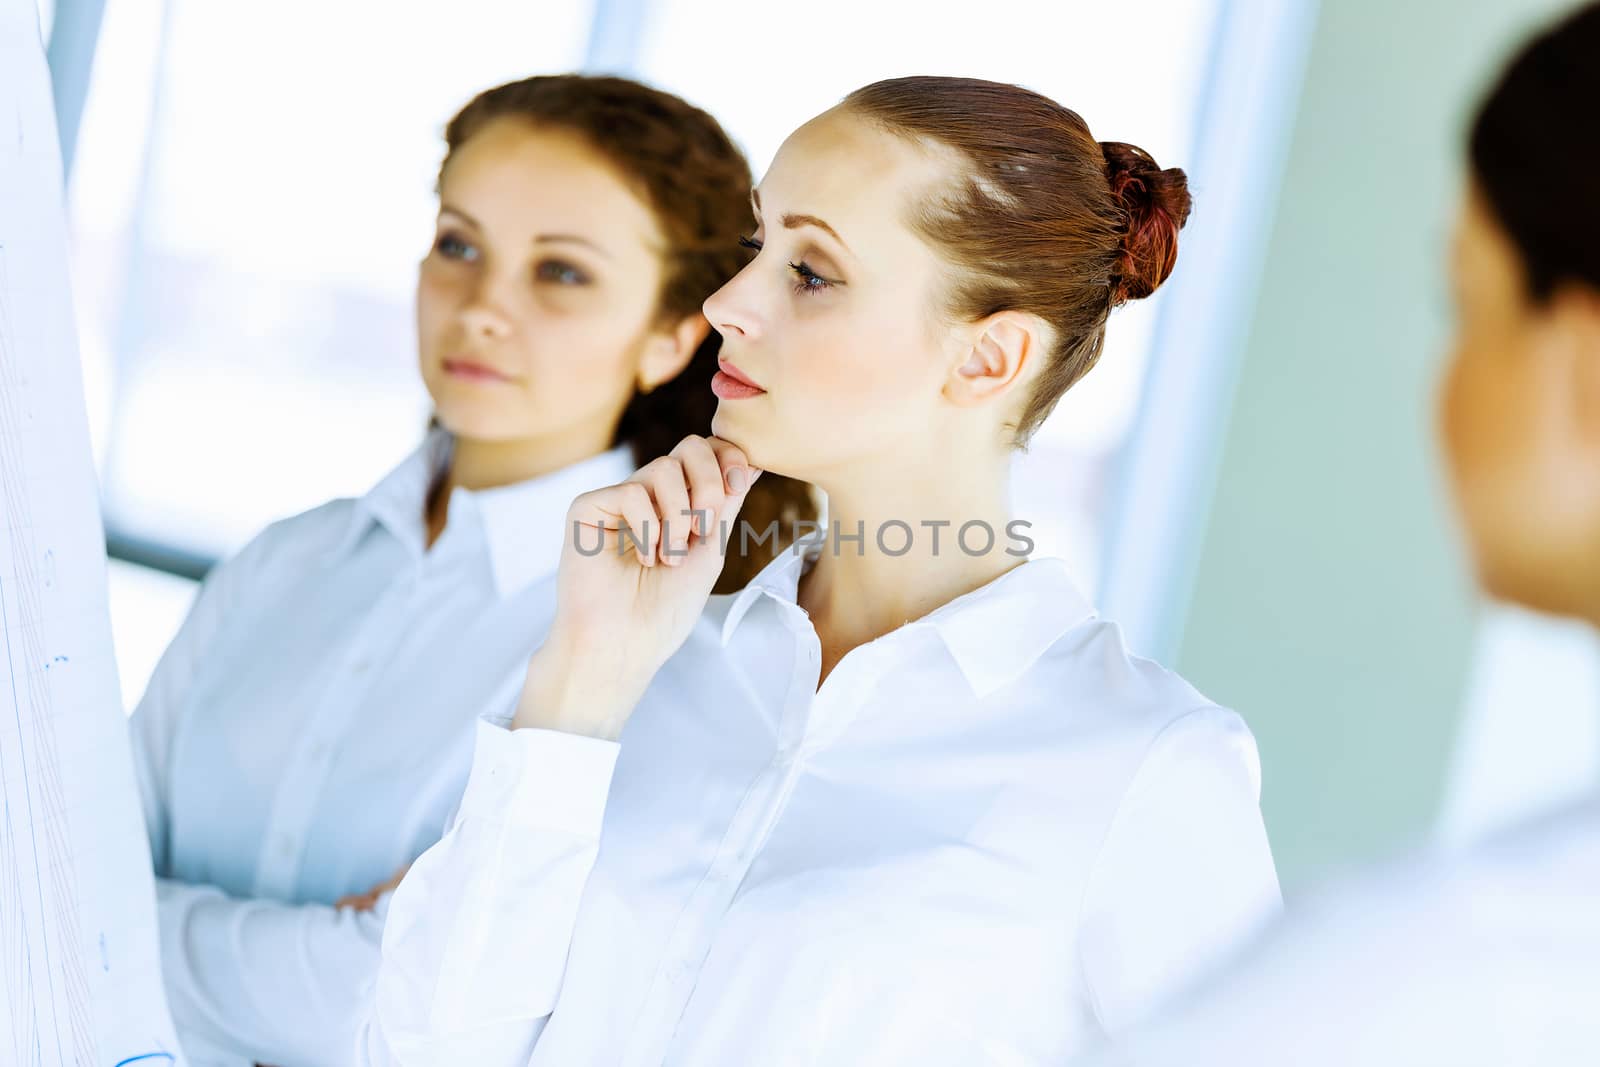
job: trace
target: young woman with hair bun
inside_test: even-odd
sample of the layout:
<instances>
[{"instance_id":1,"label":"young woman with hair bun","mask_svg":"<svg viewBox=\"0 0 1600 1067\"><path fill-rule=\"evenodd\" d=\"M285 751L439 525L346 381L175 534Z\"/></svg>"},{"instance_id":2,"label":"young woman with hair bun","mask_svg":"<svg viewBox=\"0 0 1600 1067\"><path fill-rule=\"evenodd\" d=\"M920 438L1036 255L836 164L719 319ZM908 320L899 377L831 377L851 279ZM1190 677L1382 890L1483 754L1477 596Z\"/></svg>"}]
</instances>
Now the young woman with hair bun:
<instances>
[{"instance_id":1,"label":"young woman with hair bun","mask_svg":"<svg viewBox=\"0 0 1600 1067\"><path fill-rule=\"evenodd\" d=\"M374 1064L1034 1064L1059 1062L1096 1034L1119 1031L1164 993L1215 962L1280 907L1279 891L1258 808L1257 750L1241 718L1125 648L1117 625L1098 617L1058 558L1029 558L1008 540L1010 462L1069 387L1096 363L1112 310L1156 291L1172 270L1190 200L1183 175L1127 144L1097 141L1077 113L1017 85L921 76L870 84L790 135L752 198L751 262L703 306L723 341L713 436L691 436L620 483L576 496L569 511L551 634L532 658L522 697L480 725L472 776L451 829L390 896L384 958L363 1057ZM713 582L764 470L815 484L827 493L828 530L791 547L737 594L712 594Z\"/></svg>"}]
</instances>

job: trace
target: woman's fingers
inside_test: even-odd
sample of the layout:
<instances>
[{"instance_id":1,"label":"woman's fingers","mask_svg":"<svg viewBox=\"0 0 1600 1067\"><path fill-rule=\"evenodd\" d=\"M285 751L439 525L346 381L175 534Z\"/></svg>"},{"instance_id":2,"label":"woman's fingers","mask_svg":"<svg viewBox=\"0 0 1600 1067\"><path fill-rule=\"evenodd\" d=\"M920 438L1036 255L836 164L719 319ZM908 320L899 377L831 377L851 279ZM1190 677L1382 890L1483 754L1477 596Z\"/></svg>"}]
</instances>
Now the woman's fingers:
<instances>
[{"instance_id":1,"label":"woman's fingers","mask_svg":"<svg viewBox=\"0 0 1600 1067\"><path fill-rule=\"evenodd\" d=\"M724 510L727 499L726 485L718 456L708 437L690 436L681 441L670 454L680 463L688 480L691 505L695 512L694 518L698 526L697 531L702 539L709 538Z\"/></svg>"},{"instance_id":2,"label":"woman's fingers","mask_svg":"<svg viewBox=\"0 0 1600 1067\"><path fill-rule=\"evenodd\" d=\"M686 436L667 456L660 457L636 471L626 482L579 495L569 512L569 521L613 532L633 543L643 566L653 566L658 560L673 566L683 560L692 544L708 539L720 520L735 511L761 470L752 467L741 448L719 437ZM609 538L600 543L610 548Z\"/></svg>"},{"instance_id":3,"label":"woman's fingers","mask_svg":"<svg viewBox=\"0 0 1600 1067\"><path fill-rule=\"evenodd\" d=\"M653 566L656 558L661 526L651 491L644 483L631 479L621 483L584 493L575 498L568 512L568 525L608 531L597 539L583 535L579 543L589 555L595 554L586 548L598 540L603 551L614 551L625 535L645 566ZM609 533L617 533L618 541L612 541Z\"/></svg>"},{"instance_id":4,"label":"woman's fingers","mask_svg":"<svg viewBox=\"0 0 1600 1067\"><path fill-rule=\"evenodd\" d=\"M672 566L681 561L689 546L692 520L691 507L691 495L683 466L676 456L670 455L657 458L634 475L647 483L652 491L663 534L661 556L662 561Z\"/></svg>"},{"instance_id":5,"label":"woman's fingers","mask_svg":"<svg viewBox=\"0 0 1600 1067\"><path fill-rule=\"evenodd\" d=\"M761 474L761 470L750 463L744 451L738 446L724 439L713 436L705 439L709 447L717 457L721 470L723 488L730 496L741 497ZM735 484L739 481L732 473L738 470L744 470L743 484Z\"/></svg>"},{"instance_id":6,"label":"woman's fingers","mask_svg":"<svg viewBox=\"0 0 1600 1067\"><path fill-rule=\"evenodd\" d=\"M376 895L373 891L368 893L352 895L341 898L334 905L336 910L370 911L376 906Z\"/></svg>"},{"instance_id":7,"label":"woman's fingers","mask_svg":"<svg viewBox=\"0 0 1600 1067\"><path fill-rule=\"evenodd\" d=\"M633 546L645 566L653 566L657 560L661 541L662 526L652 492L647 485L636 481L629 481L617 485L619 513L628 530L629 544Z\"/></svg>"}]
</instances>

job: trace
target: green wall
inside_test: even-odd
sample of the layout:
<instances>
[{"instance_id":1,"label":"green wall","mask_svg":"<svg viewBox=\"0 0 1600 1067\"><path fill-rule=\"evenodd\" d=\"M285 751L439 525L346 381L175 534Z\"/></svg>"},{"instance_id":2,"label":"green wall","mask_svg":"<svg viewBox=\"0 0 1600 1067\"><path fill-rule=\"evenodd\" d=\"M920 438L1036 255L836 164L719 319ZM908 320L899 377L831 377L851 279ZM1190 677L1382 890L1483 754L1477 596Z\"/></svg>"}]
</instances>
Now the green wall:
<instances>
[{"instance_id":1,"label":"green wall","mask_svg":"<svg viewBox=\"0 0 1600 1067\"><path fill-rule=\"evenodd\" d=\"M1446 337L1445 255L1460 175L1463 129L1480 89L1523 32L1566 4L1535 0L1323 0L1317 18L1259 295L1248 333L1176 667L1209 695L1242 711L1257 735L1264 761L1263 806L1286 888L1424 836L1436 812L1471 651L1475 606L1454 535L1432 440L1432 392Z\"/></svg>"}]
</instances>

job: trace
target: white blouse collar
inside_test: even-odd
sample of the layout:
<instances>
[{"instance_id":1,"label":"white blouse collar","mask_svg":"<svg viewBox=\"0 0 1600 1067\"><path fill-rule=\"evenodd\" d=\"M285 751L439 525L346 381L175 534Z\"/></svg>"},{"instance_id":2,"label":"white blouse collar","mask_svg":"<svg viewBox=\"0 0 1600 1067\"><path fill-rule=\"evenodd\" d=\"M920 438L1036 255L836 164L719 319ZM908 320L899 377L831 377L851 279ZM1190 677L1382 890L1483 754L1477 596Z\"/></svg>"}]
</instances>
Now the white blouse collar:
<instances>
[{"instance_id":1,"label":"white blouse collar","mask_svg":"<svg viewBox=\"0 0 1600 1067\"><path fill-rule=\"evenodd\" d=\"M1018 677L1065 633L1096 616L1095 610L1071 578L1066 561L1055 557L1033 557L992 581L945 604L906 626L934 628L976 695L982 699ZM798 581L822 551L822 541L792 543L741 590L727 595L720 637L724 648L751 607L763 594L793 606L797 601Z\"/></svg>"},{"instance_id":2,"label":"white blouse collar","mask_svg":"<svg viewBox=\"0 0 1600 1067\"><path fill-rule=\"evenodd\" d=\"M450 523L480 526L498 594L505 598L557 570L564 533L562 524L572 499L584 492L625 480L635 469L630 445L623 444L547 474L515 484L481 490L453 489L450 504ZM419 560L425 552L424 505L429 489L448 464L454 445L453 435L434 426L417 449L355 502L350 527L335 551L347 553L374 522L383 525Z\"/></svg>"}]
</instances>

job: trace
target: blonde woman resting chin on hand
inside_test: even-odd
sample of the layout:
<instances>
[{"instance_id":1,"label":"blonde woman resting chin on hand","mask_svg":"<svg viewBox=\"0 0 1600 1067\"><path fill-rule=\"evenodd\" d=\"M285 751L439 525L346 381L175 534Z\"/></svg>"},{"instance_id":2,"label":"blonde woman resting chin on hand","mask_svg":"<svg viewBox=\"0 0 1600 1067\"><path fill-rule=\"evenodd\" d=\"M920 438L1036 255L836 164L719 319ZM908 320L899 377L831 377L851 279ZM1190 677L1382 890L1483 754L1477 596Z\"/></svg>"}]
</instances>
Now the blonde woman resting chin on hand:
<instances>
[{"instance_id":1,"label":"blonde woman resting chin on hand","mask_svg":"<svg viewBox=\"0 0 1600 1067\"><path fill-rule=\"evenodd\" d=\"M1019 553L1008 505L1011 456L1099 354L1109 312L1156 289L1172 268L1189 201L1183 177L1127 144L1097 142L1076 113L1016 86L947 77L874 83L790 135L752 199L751 262L703 305L724 343L713 436L691 436L623 482L577 496L569 512L550 637L533 656L522 696L480 727L472 774L451 828L390 896L382 969L361 1059L382 1064L1026 1064L1055 1062L1211 964L1280 908L1277 883L1258 808L1257 750L1242 721L1157 665L1133 656L1075 588L1062 561ZM722 549L736 549L750 480L778 473L817 484L828 494L828 537L791 547L739 593L711 595Z\"/></svg>"}]
</instances>

